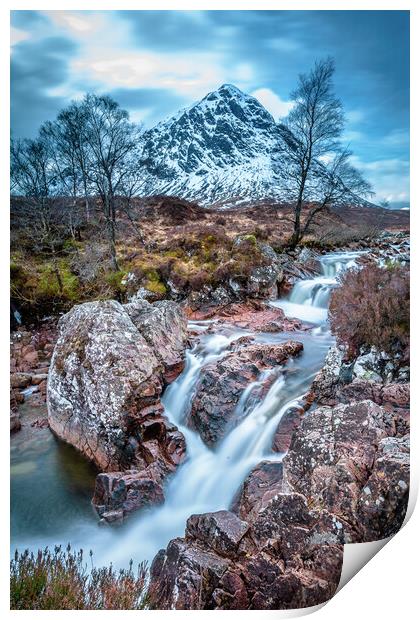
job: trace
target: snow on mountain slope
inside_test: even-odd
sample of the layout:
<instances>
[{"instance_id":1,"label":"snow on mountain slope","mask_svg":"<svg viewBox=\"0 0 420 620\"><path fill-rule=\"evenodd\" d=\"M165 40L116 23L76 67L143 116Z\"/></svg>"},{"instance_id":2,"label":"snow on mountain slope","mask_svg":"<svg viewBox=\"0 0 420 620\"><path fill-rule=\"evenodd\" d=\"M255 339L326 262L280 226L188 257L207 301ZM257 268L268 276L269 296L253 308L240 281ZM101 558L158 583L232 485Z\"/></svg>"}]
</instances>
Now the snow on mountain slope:
<instances>
[{"instance_id":1,"label":"snow on mountain slope","mask_svg":"<svg viewBox=\"0 0 420 620\"><path fill-rule=\"evenodd\" d=\"M225 84L216 91L210 93L202 100L146 132L144 138L142 161L145 169L144 194L163 194L177 195L206 205L221 202L232 204L265 198L285 199L279 174L283 161L282 144L287 130L276 122L266 109L254 98L244 93L234 86Z\"/></svg>"}]
</instances>

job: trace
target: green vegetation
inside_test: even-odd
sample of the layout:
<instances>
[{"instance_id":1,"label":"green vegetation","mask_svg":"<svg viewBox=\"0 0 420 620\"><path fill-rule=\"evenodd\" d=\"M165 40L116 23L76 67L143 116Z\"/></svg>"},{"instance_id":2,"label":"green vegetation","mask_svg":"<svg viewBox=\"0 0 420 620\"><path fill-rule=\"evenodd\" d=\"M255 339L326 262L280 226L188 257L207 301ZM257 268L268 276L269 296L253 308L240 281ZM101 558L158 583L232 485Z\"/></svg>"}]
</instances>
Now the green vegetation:
<instances>
[{"instance_id":1,"label":"green vegetation","mask_svg":"<svg viewBox=\"0 0 420 620\"><path fill-rule=\"evenodd\" d=\"M22 553L16 552L10 564L10 608L14 610L83 610L105 610L144 609L147 605L146 582L147 569L144 564L139 565L135 574L131 561L129 569L117 571L111 567L97 568L93 566L92 553L90 553L90 568L84 560L83 551L75 552L68 547L64 552L59 546L52 552L47 548L34 554L27 550Z\"/></svg>"},{"instance_id":2,"label":"green vegetation","mask_svg":"<svg viewBox=\"0 0 420 620\"><path fill-rule=\"evenodd\" d=\"M50 252L29 250L30 244L24 231L20 231L20 242L14 244L21 249L12 252L11 271L11 282L12 296L22 311L30 313L31 317L68 310L75 304L94 300L115 298L123 302L142 286L151 293L150 300L168 297L170 289L174 289L181 299L194 291L200 291L205 287L216 287L232 278L237 280L246 279L254 268L267 263L255 234L228 235L222 226L198 222L186 226L174 227L172 236L158 244L151 243L147 247L128 235L124 241L116 243L119 271L114 270L106 246L95 238L95 230L85 230L84 241L77 241L70 237L64 240L53 256Z\"/></svg>"}]
</instances>

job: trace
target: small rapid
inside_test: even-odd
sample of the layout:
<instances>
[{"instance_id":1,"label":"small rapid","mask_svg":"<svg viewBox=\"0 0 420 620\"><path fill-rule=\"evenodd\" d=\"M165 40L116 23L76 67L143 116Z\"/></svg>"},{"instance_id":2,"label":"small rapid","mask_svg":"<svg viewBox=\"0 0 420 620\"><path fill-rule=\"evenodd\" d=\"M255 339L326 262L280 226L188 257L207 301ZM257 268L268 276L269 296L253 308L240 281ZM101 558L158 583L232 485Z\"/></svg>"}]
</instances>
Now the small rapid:
<instances>
[{"instance_id":1,"label":"small rapid","mask_svg":"<svg viewBox=\"0 0 420 620\"><path fill-rule=\"evenodd\" d=\"M319 260L321 266L322 274L313 278L298 281L294 286L288 298L284 300L272 301L272 305L282 308L288 317L294 317L315 324L320 325L326 322L328 315L328 306L332 290L337 286L337 278L344 270L357 267L356 259L363 253L359 251L357 252L336 252L322 256Z\"/></svg>"},{"instance_id":2,"label":"small rapid","mask_svg":"<svg viewBox=\"0 0 420 620\"><path fill-rule=\"evenodd\" d=\"M192 514L228 509L247 474L262 460L281 460L284 455L272 452L272 442L278 423L289 408L297 407L323 362L333 339L328 329L327 316L330 292L337 284L336 276L344 269L353 266L359 253L335 253L321 257L322 275L309 280L297 282L288 299L271 302L276 306L282 307L287 316L300 318L313 324L313 328L301 332L257 333L225 325L208 331L213 321L190 323L191 330L199 334L194 347L187 351L184 371L166 390L162 400L167 416L185 436L187 447L187 458L168 481L165 490L165 504L134 514L121 528L97 527L96 516L86 508L86 493L82 499L75 489L68 489L69 480L59 479L61 472L56 467L43 472L44 461L52 449L61 451L61 443L42 434L49 444L39 458L39 466L24 475L19 467L19 453L14 454L18 475L12 478L12 548L33 548L71 543L73 547L92 549L97 566L111 562L117 566L126 566L131 557L135 562L153 559L158 550L166 546L171 538L184 535L186 519ZM254 397L262 381L267 378L266 372L245 388L235 410L236 425L214 449L207 447L196 432L185 424L201 371L205 366L227 354L233 342L244 335L253 335L256 342L279 343L292 339L303 342L304 350L300 356L289 360L283 367L268 371L275 373L269 390L262 400ZM46 491L39 480L51 479L53 493L60 493L60 500L69 504L60 510L72 508L73 519L66 513L65 519L57 511L57 518L63 520L48 529L45 519L50 523L52 513L57 510L51 492L45 505ZM24 529L22 511L31 514L30 528ZM38 498L30 491L35 485L38 491ZM14 511L17 519L13 525Z\"/></svg>"}]
</instances>

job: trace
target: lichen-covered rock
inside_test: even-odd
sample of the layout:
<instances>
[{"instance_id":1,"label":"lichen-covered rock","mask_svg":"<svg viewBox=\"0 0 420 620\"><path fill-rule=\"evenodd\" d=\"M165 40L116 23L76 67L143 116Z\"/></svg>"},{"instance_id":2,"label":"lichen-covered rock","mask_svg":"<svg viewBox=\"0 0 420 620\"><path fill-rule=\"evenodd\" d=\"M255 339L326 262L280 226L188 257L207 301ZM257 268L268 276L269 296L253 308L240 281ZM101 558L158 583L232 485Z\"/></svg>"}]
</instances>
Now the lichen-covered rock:
<instances>
[{"instance_id":1,"label":"lichen-covered rock","mask_svg":"<svg viewBox=\"0 0 420 620\"><path fill-rule=\"evenodd\" d=\"M125 472L101 473L96 477L94 494L92 503L101 518L109 522L115 521L115 514L117 510L123 517L132 512L150 504L161 504L164 500L164 496L161 484L156 480L146 477L144 472L139 472L135 470Z\"/></svg>"},{"instance_id":2,"label":"lichen-covered rock","mask_svg":"<svg viewBox=\"0 0 420 620\"><path fill-rule=\"evenodd\" d=\"M374 465L370 476L363 488L358 502L357 513L364 532L363 541L376 540L390 536L398 532L402 525L405 517L408 500L410 474L409 435L402 437L385 437L379 443Z\"/></svg>"},{"instance_id":3,"label":"lichen-covered rock","mask_svg":"<svg viewBox=\"0 0 420 620\"><path fill-rule=\"evenodd\" d=\"M320 371L317 374L312 385L312 390L316 399L319 404L335 404L336 401L335 396L337 386L339 382L343 359L343 351L336 346L332 346L329 350L326 356L324 364Z\"/></svg>"},{"instance_id":4,"label":"lichen-covered rock","mask_svg":"<svg viewBox=\"0 0 420 620\"><path fill-rule=\"evenodd\" d=\"M248 524L240 519L233 513L229 511L223 510L213 513L208 513L200 515L193 515L188 519L186 527L186 537L203 541L208 542L211 548L220 555L229 557L236 554L240 542L249 528Z\"/></svg>"},{"instance_id":5,"label":"lichen-covered rock","mask_svg":"<svg viewBox=\"0 0 420 620\"><path fill-rule=\"evenodd\" d=\"M161 550L154 559L150 569L151 581L149 591L153 607L160 609L180 609L187 610L211 608L210 603L213 592L230 565L231 561L227 558L221 557L211 550L205 549L199 544L188 542L181 538L170 541L166 550Z\"/></svg>"},{"instance_id":6,"label":"lichen-covered rock","mask_svg":"<svg viewBox=\"0 0 420 620\"><path fill-rule=\"evenodd\" d=\"M141 440L141 425L143 420L151 415L149 407L158 404L162 389L165 370L162 358L172 350L171 364L177 364L179 373L180 343L186 341L186 324L181 319L181 311L173 322L172 331L181 333L168 337L164 332L170 330L170 316L175 316L176 312L171 306L169 314L145 302L140 302L141 309L135 315L135 306L130 303L128 309L115 301L88 303L76 306L67 314L61 318L59 323L60 333L54 352L48 378L48 410L51 429L60 437L75 446L104 471L116 471L132 467L136 451L131 444ZM156 332L153 343L150 334L154 325ZM143 335L141 316L146 324Z\"/></svg>"},{"instance_id":7,"label":"lichen-covered rock","mask_svg":"<svg viewBox=\"0 0 420 620\"><path fill-rule=\"evenodd\" d=\"M264 502L258 511L242 520L227 511L194 516L188 521L185 539L173 539L166 549L159 552L152 564L150 590L152 604L162 609L288 609L316 605L329 599L337 587L341 573L343 528L338 519L325 511L310 511L306 498L297 493L279 492Z\"/></svg>"},{"instance_id":8,"label":"lichen-covered rock","mask_svg":"<svg viewBox=\"0 0 420 620\"><path fill-rule=\"evenodd\" d=\"M168 383L175 379L182 370L184 365L184 355L187 337L186 333L187 323L184 315L177 304L171 301L158 301L152 304L144 301L134 301L125 305L124 308L163 366L164 370L164 379Z\"/></svg>"},{"instance_id":9,"label":"lichen-covered rock","mask_svg":"<svg viewBox=\"0 0 420 620\"><path fill-rule=\"evenodd\" d=\"M77 448L104 472L113 472L113 478L98 480L95 495L96 504L108 512L122 511L124 515L145 504L145 498L160 501L161 492L154 492L139 499L137 491L139 483L130 475L123 473L130 469L141 473L141 478L158 488L167 474L173 471L185 456L185 441L183 435L164 416L160 396L166 383L182 370L184 348L187 338L186 320L176 304L169 302L155 306L144 301L138 300L124 306L115 301L93 302L76 306L60 319L58 340L53 355L48 378L48 420L54 433ZM120 494L115 491L116 486L125 490Z\"/></svg>"},{"instance_id":10,"label":"lichen-covered rock","mask_svg":"<svg viewBox=\"0 0 420 620\"><path fill-rule=\"evenodd\" d=\"M283 461L283 476L289 487L309 498L313 505L327 510L343 521L346 542L364 542L385 537L388 531L396 531L401 522L401 515L405 513L408 496L408 457L406 447L400 439L395 438L396 426L392 414L383 407L367 400L348 404L340 404L333 407L322 407L310 412L303 420L301 425L295 432L290 449ZM375 515L370 522L364 508L370 488L369 481L372 476L381 480L384 486L389 488L389 499L381 505L379 484L374 500L375 506L380 515ZM387 460L382 453L384 446L393 445L392 455ZM403 494L398 487L392 492L394 478L403 480ZM366 514L361 518L361 507Z\"/></svg>"},{"instance_id":11,"label":"lichen-covered rock","mask_svg":"<svg viewBox=\"0 0 420 620\"><path fill-rule=\"evenodd\" d=\"M241 342L237 345L233 344L233 350L222 358L203 367L195 391L189 416L189 423L196 428L203 440L211 446L217 443L232 427L240 422L246 414L248 405L260 398L265 394L277 375L273 374L261 375L262 371L271 369L275 370L286 362L289 357L298 355L303 349L303 343L292 341L280 344L250 344ZM242 402L241 398L247 388L247 402Z\"/></svg>"}]
</instances>

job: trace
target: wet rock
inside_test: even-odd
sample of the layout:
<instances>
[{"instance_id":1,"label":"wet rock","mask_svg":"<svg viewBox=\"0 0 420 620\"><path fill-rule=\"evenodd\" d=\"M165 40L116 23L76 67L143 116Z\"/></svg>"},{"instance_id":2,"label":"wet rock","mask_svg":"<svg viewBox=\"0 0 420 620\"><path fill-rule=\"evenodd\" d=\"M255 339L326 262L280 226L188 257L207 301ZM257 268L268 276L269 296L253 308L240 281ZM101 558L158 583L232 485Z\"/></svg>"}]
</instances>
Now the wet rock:
<instances>
[{"instance_id":1,"label":"wet rock","mask_svg":"<svg viewBox=\"0 0 420 620\"><path fill-rule=\"evenodd\" d=\"M260 508L262 503L277 493L283 490L283 467L281 462L277 461L262 461L249 473L238 492L232 503L232 511L242 518L251 521Z\"/></svg>"},{"instance_id":2,"label":"wet rock","mask_svg":"<svg viewBox=\"0 0 420 620\"><path fill-rule=\"evenodd\" d=\"M150 594L157 607L165 609L289 609L319 604L332 596L340 580L342 560L342 525L334 516L322 511L318 513L309 510L306 499L301 494L284 492L276 494L265 502L249 521L236 519L233 531L238 531L233 545L229 543L229 562L226 556L225 536L219 532L226 532L225 519L232 520L232 513L223 512L223 522L214 523L216 513L194 516L187 526L186 538L172 540L166 549L159 552L152 564Z\"/></svg>"},{"instance_id":3,"label":"wet rock","mask_svg":"<svg viewBox=\"0 0 420 620\"><path fill-rule=\"evenodd\" d=\"M21 428L21 423L19 413L16 411L10 411L10 432L13 433L19 431Z\"/></svg>"},{"instance_id":4,"label":"wet rock","mask_svg":"<svg viewBox=\"0 0 420 620\"><path fill-rule=\"evenodd\" d=\"M124 516L123 510L110 510L112 511L103 512L99 524L100 525L108 524L119 525L123 524Z\"/></svg>"},{"instance_id":5,"label":"wet rock","mask_svg":"<svg viewBox=\"0 0 420 620\"><path fill-rule=\"evenodd\" d=\"M188 519L186 527L186 537L203 541L204 542L209 542L211 548L219 554L228 557L234 555L237 551L239 543L249 528L248 524L240 519L233 513L229 511L223 510L213 513L209 513L198 515L193 515Z\"/></svg>"},{"instance_id":6,"label":"wet rock","mask_svg":"<svg viewBox=\"0 0 420 620\"><path fill-rule=\"evenodd\" d=\"M49 425L48 418L42 417L44 418L38 418L31 423L31 427L40 429L49 428Z\"/></svg>"},{"instance_id":7,"label":"wet rock","mask_svg":"<svg viewBox=\"0 0 420 620\"><path fill-rule=\"evenodd\" d=\"M297 405L295 406L291 406L284 414L278 424L273 440L272 447L273 451L282 453L287 451L289 449L294 431L299 427L305 410L302 406Z\"/></svg>"},{"instance_id":8,"label":"wet rock","mask_svg":"<svg viewBox=\"0 0 420 620\"><path fill-rule=\"evenodd\" d=\"M247 411L247 405L263 396L277 376L275 373L290 357L298 355L303 349L303 344L293 341L289 341L278 345L260 344L238 345L237 349L230 352L221 359L206 365L202 368L192 403L188 421L199 433L203 440L209 445L214 445L235 425L240 422ZM261 381L252 388L246 395L250 401L241 402L245 389L262 377ZM261 377L261 371L273 369L273 373Z\"/></svg>"},{"instance_id":9,"label":"wet rock","mask_svg":"<svg viewBox=\"0 0 420 620\"><path fill-rule=\"evenodd\" d=\"M22 389L28 387L31 383L32 377L30 373L17 372L10 375L10 383L12 388L18 388Z\"/></svg>"},{"instance_id":10,"label":"wet rock","mask_svg":"<svg viewBox=\"0 0 420 620\"><path fill-rule=\"evenodd\" d=\"M247 300L246 302L240 303L230 303L226 305L216 306L210 308L193 311L190 307L185 310L191 320L204 320L212 318L220 323L226 323L244 329L253 329L251 331L271 333L283 331L294 331L306 328L299 319L287 319L282 309L272 306L268 306L264 303L258 300Z\"/></svg>"},{"instance_id":11,"label":"wet rock","mask_svg":"<svg viewBox=\"0 0 420 620\"><path fill-rule=\"evenodd\" d=\"M378 448L383 440L388 440L390 435L395 432L395 426L386 409L371 401L367 400L349 404L340 404L333 407L322 407L309 413L295 432L290 449L283 461L285 480L291 488L309 498L313 505L324 508L338 517L343 522L346 542L359 542L375 539L370 537L368 526L361 523L358 506L364 493L363 489L375 469L375 464L378 457ZM396 468L400 467L400 474L403 478L405 457L399 463L396 459ZM393 527L384 513L383 531Z\"/></svg>"},{"instance_id":12,"label":"wet rock","mask_svg":"<svg viewBox=\"0 0 420 620\"><path fill-rule=\"evenodd\" d=\"M164 499L162 486L154 480L149 478L145 478L144 473L134 470L124 472L117 472L101 473L96 477L94 494L92 503L99 515L107 521L112 523L113 519L109 516L117 512L121 514L121 518L132 512L149 505L162 503Z\"/></svg>"},{"instance_id":13,"label":"wet rock","mask_svg":"<svg viewBox=\"0 0 420 620\"><path fill-rule=\"evenodd\" d=\"M178 538L170 541L166 550L161 550L154 559L150 569L151 581L149 591L153 607L160 609L215 609L215 603L212 599L212 594L230 565L230 560L219 556L214 552L204 549L199 545Z\"/></svg>"}]
</instances>

